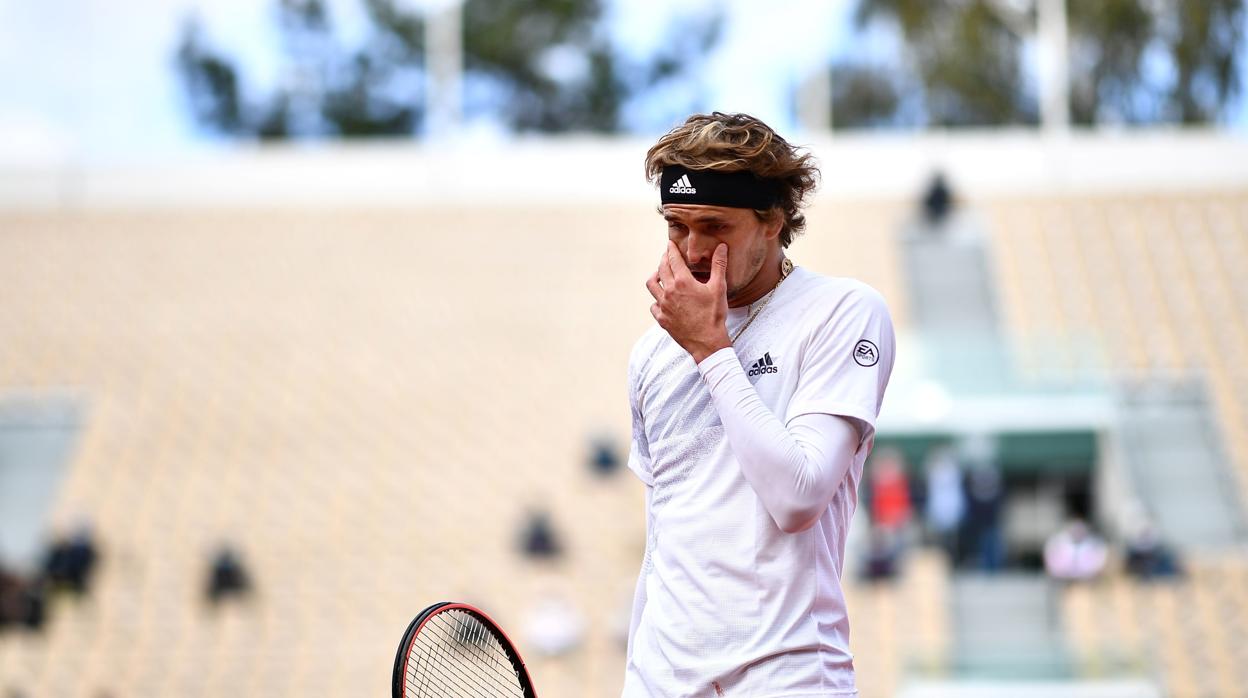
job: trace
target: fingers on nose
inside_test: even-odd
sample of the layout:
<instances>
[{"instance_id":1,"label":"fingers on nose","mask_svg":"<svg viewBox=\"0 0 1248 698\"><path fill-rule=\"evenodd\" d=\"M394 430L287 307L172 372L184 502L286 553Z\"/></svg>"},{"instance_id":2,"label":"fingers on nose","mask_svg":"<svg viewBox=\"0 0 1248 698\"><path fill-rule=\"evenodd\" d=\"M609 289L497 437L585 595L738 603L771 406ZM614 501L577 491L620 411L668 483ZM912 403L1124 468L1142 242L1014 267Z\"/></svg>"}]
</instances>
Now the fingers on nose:
<instances>
[{"instance_id":1,"label":"fingers on nose","mask_svg":"<svg viewBox=\"0 0 1248 698\"><path fill-rule=\"evenodd\" d=\"M704 266L712 259L716 245L714 241L712 240L705 243L700 243L690 242L685 250L687 263L691 268L695 266Z\"/></svg>"}]
</instances>

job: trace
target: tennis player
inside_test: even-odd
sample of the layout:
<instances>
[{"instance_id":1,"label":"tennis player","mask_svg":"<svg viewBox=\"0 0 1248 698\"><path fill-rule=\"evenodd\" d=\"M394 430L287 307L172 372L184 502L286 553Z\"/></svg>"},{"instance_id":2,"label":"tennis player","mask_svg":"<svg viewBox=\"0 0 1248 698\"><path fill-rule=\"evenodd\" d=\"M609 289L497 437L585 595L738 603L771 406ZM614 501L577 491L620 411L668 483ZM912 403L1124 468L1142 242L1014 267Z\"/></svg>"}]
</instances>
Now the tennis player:
<instances>
[{"instance_id":1,"label":"tennis player","mask_svg":"<svg viewBox=\"0 0 1248 698\"><path fill-rule=\"evenodd\" d=\"M823 276L791 264L784 251L806 224L801 210L819 175L810 155L790 145L764 123L745 114L695 115L660 139L646 154L646 174L658 184L669 241L647 286L655 301L650 310L657 322L635 345L628 364L634 437L628 464L646 486L647 543L630 626L624 696L793 698L856 695L847 613L841 582L845 544L864 464L874 442L874 426L893 365L895 333L881 294L857 280Z\"/></svg>"}]
</instances>

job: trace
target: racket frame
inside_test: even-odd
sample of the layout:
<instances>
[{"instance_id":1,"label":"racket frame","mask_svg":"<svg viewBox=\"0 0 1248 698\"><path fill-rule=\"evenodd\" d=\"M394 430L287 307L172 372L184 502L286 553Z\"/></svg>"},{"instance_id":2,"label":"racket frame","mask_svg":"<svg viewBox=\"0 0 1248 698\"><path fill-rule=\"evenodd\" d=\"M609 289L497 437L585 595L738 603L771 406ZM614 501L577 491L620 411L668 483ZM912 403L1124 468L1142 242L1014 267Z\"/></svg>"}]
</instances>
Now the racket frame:
<instances>
[{"instance_id":1,"label":"racket frame","mask_svg":"<svg viewBox=\"0 0 1248 698\"><path fill-rule=\"evenodd\" d=\"M500 644L504 652L516 670L525 698L537 698L527 667L510 639L498 624L483 611L469 604L456 602L438 602L429 606L416 615L407 628L398 649L394 665L392 679L392 698L405 698L404 693L407 669L412 646L423 627L434 617L440 613L459 609L477 617L483 626Z\"/></svg>"}]
</instances>

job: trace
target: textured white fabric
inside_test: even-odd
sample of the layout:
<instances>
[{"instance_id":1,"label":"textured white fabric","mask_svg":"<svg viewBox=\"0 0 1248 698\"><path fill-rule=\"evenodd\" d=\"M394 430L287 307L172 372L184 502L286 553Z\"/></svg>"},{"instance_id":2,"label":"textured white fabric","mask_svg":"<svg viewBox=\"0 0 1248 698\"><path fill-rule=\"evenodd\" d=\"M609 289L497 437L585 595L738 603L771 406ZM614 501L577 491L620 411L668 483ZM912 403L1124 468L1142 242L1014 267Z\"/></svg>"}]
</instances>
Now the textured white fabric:
<instances>
[{"instance_id":1,"label":"textured white fabric","mask_svg":"<svg viewBox=\"0 0 1248 698\"><path fill-rule=\"evenodd\" d=\"M624 697L749 696L755 698L854 695L848 621L840 582L847 529L856 507L863 463L874 442L874 425L893 364L894 332L884 301L872 288L851 279L823 277L798 267L781 285L772 300L735 344L735 355L758 400L793 439L794 420L803 415L835 415L851 418L860 429L853 458L810 528L785 534L747 477L706 383L691 357L657 325L640 338L629 359L630 395L634 424L629 466L647 486L647 541L630 627ZM748 308L729 310L729 334L744 324Z\"/></svg>"},{"instance_id":2,"label":"textured white fabric","mask_svg":"<svg viewBox=\"0 0 1248 698\"><path fill-rule=\"evenodd\" d=\"M734 350L725 347L697 365L708 387L731 448L744 476L779 528L788 534L809 528L828 506L853 461L859 444L858 429L848 420L835 415L812 413L796 416L786 426L768 410L747 378Z\"/></svg>"}]
</instances>

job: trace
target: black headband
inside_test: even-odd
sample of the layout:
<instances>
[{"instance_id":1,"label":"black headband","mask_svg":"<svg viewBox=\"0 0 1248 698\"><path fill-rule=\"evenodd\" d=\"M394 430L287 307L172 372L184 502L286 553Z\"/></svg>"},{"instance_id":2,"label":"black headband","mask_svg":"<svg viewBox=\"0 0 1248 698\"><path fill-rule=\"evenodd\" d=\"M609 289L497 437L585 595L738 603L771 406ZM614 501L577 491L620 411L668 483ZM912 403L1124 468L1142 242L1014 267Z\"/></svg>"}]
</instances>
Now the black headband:
<instances>
[{"instance_id":1,"label":"black headband","mask_svg":"<svg viewBox=\"0 0 1248 698\"><path fill-rule=\"evenodd\" d=\"M760 178L748 171L722 172L710 170L691 170L679 165L668 165L663 168L660 180L660 194L662 204L686 203L765 210L777 205L780 200L780 188L778 180Z\"/></svg>"}]
</instances>

